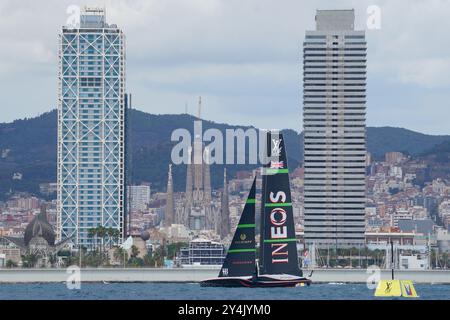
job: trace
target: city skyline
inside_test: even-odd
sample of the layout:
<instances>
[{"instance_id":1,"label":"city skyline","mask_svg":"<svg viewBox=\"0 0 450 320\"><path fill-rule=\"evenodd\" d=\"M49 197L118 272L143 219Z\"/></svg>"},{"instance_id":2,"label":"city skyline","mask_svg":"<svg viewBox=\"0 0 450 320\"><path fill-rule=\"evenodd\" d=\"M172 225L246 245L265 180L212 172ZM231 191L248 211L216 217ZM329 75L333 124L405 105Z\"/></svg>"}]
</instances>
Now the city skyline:
<instances>
[{"instance_id":1,"label":"city skyline","mask_svg":"<svg viewBox=\"0 0 450 320\"><path fill-rule=\"evenodd\" d=\"M317 1L314 5L304 0L77 0L15 1L0 0L0 87L5 90L3 118L27 118L0 124L0 299L86 300L173 299L177 305L163 310L181 316L279 316L269 300L285 304L287 300L434 299L450 299L450 153L449 109L445 104L450 98L450 45L442 41L450 27L450 0L374 0ZM208 300L223 300L222 308L207 306ZM195 306L181 300L201 301Z\"/></svg>"},{"instance_id":2,"label":"city skyline","mask_svg":"<svg viewBox=\"0 0 450 320\"><path fill-rule=\"evenodd\" d=\"M313 27L315 8L336 7L334 3L325 1L319 4L288 2L281 7L274 3L261 6L252 1L242 5L213 1L207 6L197 1L167 4L156 2L127 2L107 1L98 3L107 7L107 14L127 31L129 44L128 63L128 86L133 95L136 108L154 113L183 113L187 102L189 113L194 113L197 96L201 94L207 106L203 112L205 118L214 121L268 127L275 107L283 106L289 116L279 122L283 127L301 130L301 75L298 68L299 52L304 31ZM355 8L357 29L366 29L367 9L369 5L378 5L381 10L381 29L367 30L369 63L368 94L368 127L389 125L431 134L450 134L445 122L448 80L448 50L439 40L448 22L444 18L450 9L435 1L410 3L401 1L391 2L345 1L336 6L340 8ZM30 89L30 95L11 94L4 98L8 107L0 121L7 122L19 118L32 116L53 109L56 86L54 79L56 71L56 40L53 30L68 19L67 8L71 5L93 4L92 1L65 1L38 3L24 1L19 4L5 1L0 4L0 15L5 15L0 24L7 30L8 24L14 20L5 16L21 17L24 22L15 29L21 40L4 35L7 45L1 48L0 55L3 66L0 76L0 85L12 94L24 85ZM49 18L44 21L35 13L37 5ZM225 27L230 18L237 22L234 27ZM33 52L31 60L20 52ZM40 26L30 30L29 23ZM211 24L207 31L204 27L207 23ZM37 87L30 83L41 83ZM241 28L244 21L246 28Z\"/></svg>"}]
</instances>

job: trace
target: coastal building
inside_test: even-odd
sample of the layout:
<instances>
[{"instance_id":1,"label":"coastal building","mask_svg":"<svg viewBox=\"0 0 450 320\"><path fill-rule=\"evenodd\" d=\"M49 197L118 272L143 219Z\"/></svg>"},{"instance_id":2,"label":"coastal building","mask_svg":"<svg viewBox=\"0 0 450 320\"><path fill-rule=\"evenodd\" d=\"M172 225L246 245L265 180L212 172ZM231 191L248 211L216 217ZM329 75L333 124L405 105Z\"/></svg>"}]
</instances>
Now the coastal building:
<instances>
[{"instance_id":1,"label":"coastal building","mask_svg":"<svg viewBox=\"0 0 450 320\"><path fill-rule=\"evenodd\" d=\"M213 266L221 266L225 258L225 250L224 246L220 243L209 240L202 238L198 238L189 242L189 246L185 248L181 248L177 263L183 267L188 268L186 267Z\"/></svg>"},{"instance_id":2,"label":"coastal building","mask_svg":"<svg viewBox=\"0 0 450 320\"><path fill-rule=\"evenodd\" d=\"M40 193L47 196L51 195L57 192L57 183L41 183L43 184L39 184Z\"/></svg>"},{"instance_id":3,"label":"coastal building","mask_svg":"<svg viewBox=\"0 0 450 320\"><path fill-rule=\"evenodd\" d=\"M436 240L438 248L439 251L442 252L450 253L450 234L449 230L441 228L440 228L436 230Z\"/></svg>"},{"instance_id":4,"label":"coastal building","mask_svg":"<svg viewBox=\"0 0 450 320\"><path fill-rule=\"evenodd\" d=\"M398 260L399 258L399 269L402 270L424 270L429 269L429 258L425 255L412 254L404 255L400 254Z\"/></svg>"},{"instance_id":5,"label":"coastal building","mask_svg":"<svg viewBox=\"0 0 450 320\"><path fill-rule=\"evenodd\" d=\"M129 186L127 187L128 195L128 200L131 211L142 211L146 210L150 202L150 200L151 190L149 185L141 185L137 186Z\"/></svg>"},{"instance_id":6,"label":"coastal building","mask_svg":"<svg viewBox=\"0 0 450 320\"><path fill-rule=\"evenodd\" d=\"M306 32L303 49L304 57L303 71L304 161L304 182L305 242L310 245L314 243L318 246L359 246L364 244L365 220L365 175L366 153L365 131L366 95L366 49L365 32L356 30L354 26L355 15L354 10L318 10L315 17L316 30Z\"/></svg>"},{"instance_id":7,"label":"coastal building","mask_svg":"<svg viewBox=\"0 0 450 320\"><path fill-rule=\"evenodd\" d=\"M434 222L430 219L407 219L403 220L398 220L397 224L400 231L405 232L413 232L420 233L424 235L430 235L434 233Z\"/></svg>"},{"instance_id":8,"label":"coastal building","mask_svg":"<svg viewBox=\"0 0 450 320\"><path fill-rule=\"evenodd\" d=\"M18 211L27 211L37 209L39 209L41 204L41 200L35 197L25 196L14 196L6 202L9 208L14 209Z\"/></svg>"},{"instance_id":9,"label":"coastal building","mask_svg":"<svg viewBox=\"0 0 450 320\"><path fill-rule=\"evenodd\" d=\"M165 234L167 238L168 241L173 243L180 242L189 242L191 239L189 231L186 227L186 226L179 224L171 224L171 226L164 228Z\"/></svg>"},{"instance_id":10,"label":"coastal building","mask_svg":"<svg viewBox=\"0 0 450 320\"><path fill-rule=\"evenodd\" d=\"M387 152L385 155L385 162L389 164L398 164L404 161L406 157L405 156L403 153L399 152Z\"/></svg>"},{"instance_id":11,"label":"coastal building","mask_svg":"<svg viewBox=\"0 0 450 320\"><path fill-rule=\"evenodd\" d=\"M416 234L412 232L400 232L397 230L379 230L381 231L366 232L365 237L366 235L366 240L368 245L387 245L392 242L401 245L415 245Z\"/></svg>"},{"instance_id":12,"label":"coastal building","mask_svg":"<svg viewBox=\"0 0 450 320\"><path fill-rule=\"evenodd\" d=\"M57 195L58 201L57 239L71 238L76 246L82 245L90 248L95 241L103 241L89 237L89 229L102 226L119 230L121 240L125 235L125 158L124 154L125 132L125 35L116 25L107 23L104 9L86 8L81 13L79 26L64 26L59 36L58 105Z\"/></svg>"},{"instance_id":13,"label":"coastal building","mask_svg":"<svg viewBox=\"0 0 450 320\"><path fill-rule=\"evenodd\" d=\"M43 204L39 213L35 216L26 227L22 236L8 236L0 237L0 253L5 254L6 259L18 264L24 255L31 255L36 258L35 265L37 267L50 267L55 259L57 252L67 245L70 239L69 237L60 242L56 242L56 236L52 225L48 222L47 217L46 206Z\"/></svg>"},{"instance_id":14,"label":"coastal building","mask_svg":"<svg viewBox=\"0 0 450 320\"><path fill-rule=\"evenodd\" d=\"M4 255L5 263L9 260L18 266L21 261L21 251L19 247L13 243L0 236L0 255Z\"/></svg>"}]
</instances>

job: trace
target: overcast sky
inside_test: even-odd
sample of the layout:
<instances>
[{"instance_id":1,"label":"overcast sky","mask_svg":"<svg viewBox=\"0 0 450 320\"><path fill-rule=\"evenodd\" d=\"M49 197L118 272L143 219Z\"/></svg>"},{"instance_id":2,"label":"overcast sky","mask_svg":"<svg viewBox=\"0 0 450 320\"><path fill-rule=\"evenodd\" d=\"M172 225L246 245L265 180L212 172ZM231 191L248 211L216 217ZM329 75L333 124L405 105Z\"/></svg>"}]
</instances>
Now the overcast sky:
<instances>
[{"instance_id":1,"label":"overcast sky","mask_svg":"<svg viewBox=\"0 0 450 320\"><path fill-rule=\"evenodd\" d=\"M368 45L368 100L367 125L372 126L396 126L433 134L450 134L450 2L442 0L413 1L409 0L369 1L229 0L125 0L121 1L31 0L0 0L0 122L8 122L18 118L32 117L56 107L57 91L57 35L69 17L66 9L71 5L96 5L106 7L108 22L117 24L125 31L127 39L127 91L132 93L135 108L152 113L183 113L187 103L189 113L196 113L198 95L203 97L202 115L204 119L235 124L249 124L265 128L290 128L300 131L302 127L301 115L302 101L302 43L305 31L315 29L314 15L316 9L356 9L356 29L367 29L367 6L376 5L381 8L381 30L366 30Z\"/></svg>"}]
</instances>

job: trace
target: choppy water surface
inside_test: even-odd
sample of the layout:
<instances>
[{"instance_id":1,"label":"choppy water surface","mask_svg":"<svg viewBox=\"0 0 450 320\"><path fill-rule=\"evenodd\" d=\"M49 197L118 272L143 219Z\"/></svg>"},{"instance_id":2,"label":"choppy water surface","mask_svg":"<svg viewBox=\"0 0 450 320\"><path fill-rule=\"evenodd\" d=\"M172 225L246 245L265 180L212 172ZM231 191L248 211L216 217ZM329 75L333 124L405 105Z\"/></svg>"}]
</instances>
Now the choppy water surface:
<instances>
[{"instance_id":1,"label":"choppy water surface","mask_svg":"<svg viewBox=\"0 0 450 320\"><path fill-rule=\"evenodd\" d=\"M208 300L216 299L225 300L335 300L357 300L380 299L373 297L374 290L368 289L365 284L313 284L309 287L285 288L215 288L201 287L196 283L112 283L108 284L100 283L81 283L81 290L69 290L64 283L35 283L31 284L0 284L0 300L32 300L36 299L53 300L106 300L110 299L119 300ZM416 289L421 299L430 299L435 300L450 299L450 285L415 284Z\"/></svg>"}]
</instances>

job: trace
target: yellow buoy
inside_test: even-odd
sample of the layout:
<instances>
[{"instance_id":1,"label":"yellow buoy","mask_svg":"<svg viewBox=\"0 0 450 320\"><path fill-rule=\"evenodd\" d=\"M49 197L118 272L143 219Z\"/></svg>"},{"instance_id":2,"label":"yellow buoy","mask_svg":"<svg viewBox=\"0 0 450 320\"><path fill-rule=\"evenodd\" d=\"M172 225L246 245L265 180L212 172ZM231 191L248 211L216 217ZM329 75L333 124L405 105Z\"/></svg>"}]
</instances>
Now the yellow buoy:
<instances>
[{"instance_id":1,"label":"yellow buoy","mask_svg":"<svg viewBox=\"0 0 450 320\"><path fill-rule=\"evenodd\" d=\"M374 295L377 297L397 297L414 298L418 297L417 293L411 280L394 280L394 270L395 266L394 255L394 246L392 241L390 242L391 248L391 270L392 280L381 280L379 281Z\"/></svg>"},{"instance_id":2,"label":"yellow buoy","mask_svg":"<svg viewBox=\"0 0 450 320\"><path fill-rule=\"evenodd\" d=\"M415 298L419 297L415 289L412 281L408 280L380 280L377 286L375 293L375 297L396 297Z\"/></svg>"},{"instance_id":3,"label":"yellow buoy","mask_svg":"<svg viewBox=\"0 0 450 320\"><path fill-rule=\"evenodd\" d=\"M404 297L413 298L417 298L418 296L413 284L413 282L409 280L402 280L401 282L401 286L402 296Z\"/></svg>"},{"instance_id":4,"label":"yellow buoy","mask_svg":"<svg viewBox=\"0 0 450 320\"><path fill-rule=\"evenodd\" d=\"M378 297L400 297L402 294L401 288L399 280L380 280L378 284L375 292L375 296Z\"/></svg>"}]
</instances>

